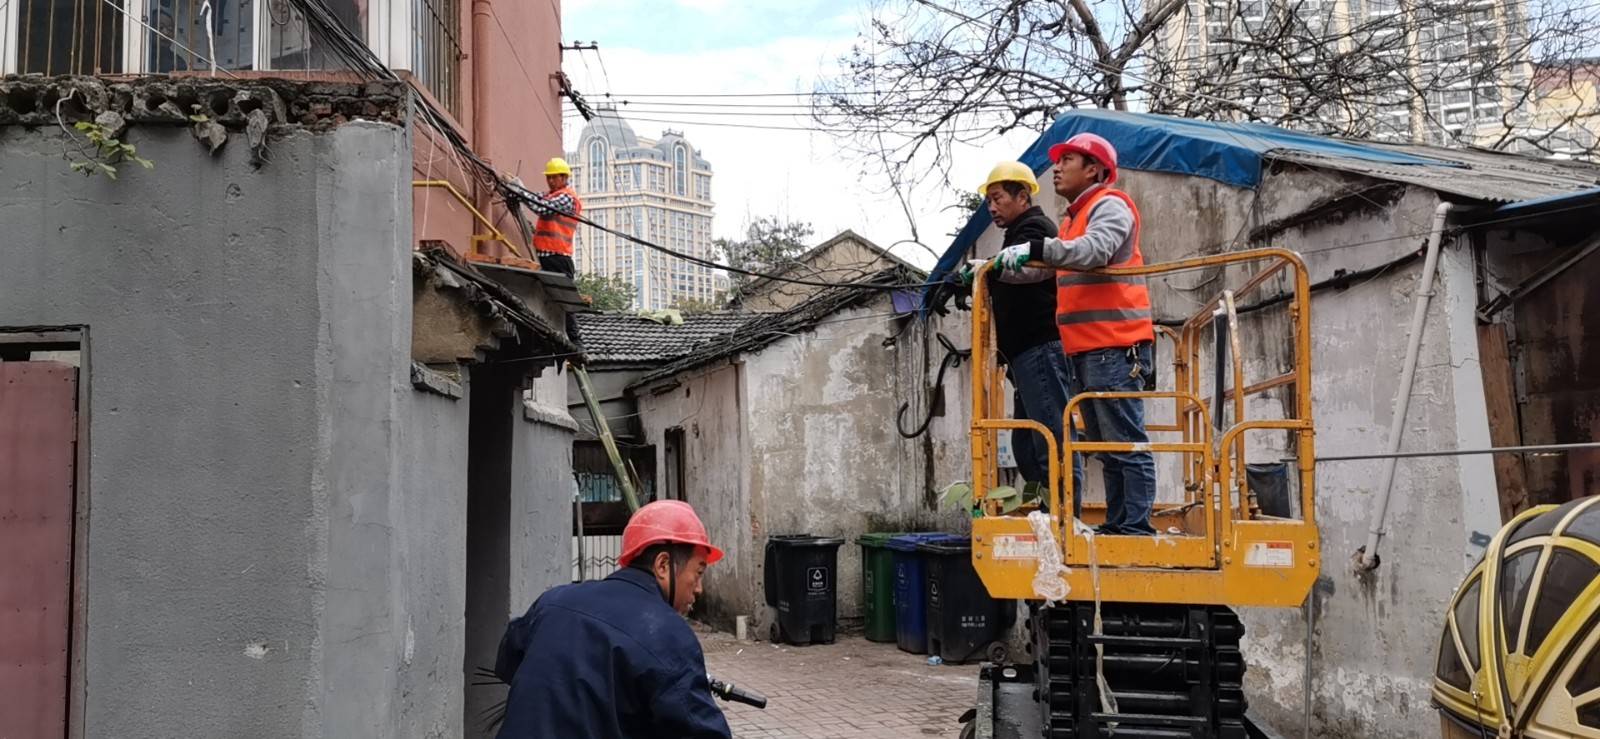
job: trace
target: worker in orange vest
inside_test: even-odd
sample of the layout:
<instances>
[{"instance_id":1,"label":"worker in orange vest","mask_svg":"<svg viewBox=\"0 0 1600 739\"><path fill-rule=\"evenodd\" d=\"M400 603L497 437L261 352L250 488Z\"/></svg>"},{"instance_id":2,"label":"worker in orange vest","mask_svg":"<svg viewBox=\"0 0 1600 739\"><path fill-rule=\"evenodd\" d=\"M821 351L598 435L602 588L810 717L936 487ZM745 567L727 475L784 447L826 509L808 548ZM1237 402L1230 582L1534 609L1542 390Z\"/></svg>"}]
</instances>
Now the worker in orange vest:
<instances>
[{"instance_id":1,"label":"worker in orange vest","mask_svg":"<svg viewBox=\"0 0 1600 739\"><path fill-rule=\"evenodd\" d=\"M1033 239L1029 243L1006 247L996 258L998 268L1021 273L1028 262L1039 262L1061 271L1057 276L1056 322L1062 345L1071 366L1071 394L1100 391L1136 391L1153 389L1152 359L1154 334L1149 293L1143 277L1093 274L1073 270L1142 266L1139 211L1129 195L1113 187L1118 176L1116 149L1101 136L1084 132L1050 148L1054 190L1070 204L1056 238ZM1107 512L1102 534L1154 535L1150 519L1155 496L1155 466L1150 452L1102 453ZM1142 399L1101 399L1080 403L1085 435L1090 441L1148 442Z\"/></svg>"},{"instance_id":2,"label":"worker in orange vest","mask_svg":"<svg viewBox=\"0 0 1600 739\"><path fill-rule=\"evenodd\" d=\"M531 201L538 213L533 240L533 247L538 256L541 268L569 276L574 275L573 245L577 224L576 218L582 213L582 203L574 189L569 185L572 169L562 157L549 159L544 171L549 192Z\"/></svg>"}]
</instances>

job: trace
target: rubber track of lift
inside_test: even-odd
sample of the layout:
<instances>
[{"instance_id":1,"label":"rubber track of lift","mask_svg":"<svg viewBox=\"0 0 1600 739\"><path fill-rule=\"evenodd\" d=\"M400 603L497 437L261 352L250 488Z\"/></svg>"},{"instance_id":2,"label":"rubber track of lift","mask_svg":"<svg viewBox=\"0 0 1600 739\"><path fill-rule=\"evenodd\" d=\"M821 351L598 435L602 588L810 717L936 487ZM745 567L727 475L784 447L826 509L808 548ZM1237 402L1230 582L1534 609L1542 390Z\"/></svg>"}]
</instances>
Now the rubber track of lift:
<instances>
[{"instance_id":1,"label":"rubber track of lift","mask_svg":"<svg viewBox=\"0 0 1600 739\"><path fill-rule=\"evenodd\" d=\"M1102 605L1103 637L1093 637L1094 604L1069 603L1047 608L1030 604L1029 630L1046 739L1086 739L1090 737L1126 737L1142 739L1244 739L1246 702L1242 688L1245 666L1239 647L1245 629L1235 613L1227 607L1106 603ZM1096 644L1103 643L1105 679L1115 697L1118 714L1104 714L1096 681Z\"/></svg>"}]
</instances>

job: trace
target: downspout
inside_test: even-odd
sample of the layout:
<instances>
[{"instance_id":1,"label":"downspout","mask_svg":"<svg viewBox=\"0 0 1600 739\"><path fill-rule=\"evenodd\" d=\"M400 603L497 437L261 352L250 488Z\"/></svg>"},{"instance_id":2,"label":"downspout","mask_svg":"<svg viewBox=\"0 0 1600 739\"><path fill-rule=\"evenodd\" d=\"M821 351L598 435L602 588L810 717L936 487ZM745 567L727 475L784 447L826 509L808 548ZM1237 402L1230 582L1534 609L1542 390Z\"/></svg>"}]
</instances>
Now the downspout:
<instances>
[{"instance_id":1,"label":"downspout","mask_svg":"<svg viewBox=\"0 0 1600 739\"><path fill-rule=\"evenodd\" d=\"M471 93L471 149L486 162L492 162L489 152L487 114L487 42L492 11L490 0L473 0L472 11L470 66L472 76ZM475 178L475 196L477 208L493 222L497 220L490 211L491 195ZM495 248L503 249L503 245Z\"/></svg>"},{"instance_id":2,"label":"downspout","mask_svg":"<svg viewBox=\"0 0 1600 739\"><path fill-rule=\"evenodd\" d=\"M1431 300L1444 228L1453 205L1447 202L1440 202L1435 210L1415 299L1402 375L1397 388L1393 414L1387 440L1387 450L1391 455L1399 451L1413 389L1413 382L1419 355L1426 315ZM1385 460L1385 466L1376 506L1365 546L1356 553L1356 566L1359 571L1375 570L1379 563L1377 552L1392 492L1398 457Z\"/></svg>"}]
</instances>

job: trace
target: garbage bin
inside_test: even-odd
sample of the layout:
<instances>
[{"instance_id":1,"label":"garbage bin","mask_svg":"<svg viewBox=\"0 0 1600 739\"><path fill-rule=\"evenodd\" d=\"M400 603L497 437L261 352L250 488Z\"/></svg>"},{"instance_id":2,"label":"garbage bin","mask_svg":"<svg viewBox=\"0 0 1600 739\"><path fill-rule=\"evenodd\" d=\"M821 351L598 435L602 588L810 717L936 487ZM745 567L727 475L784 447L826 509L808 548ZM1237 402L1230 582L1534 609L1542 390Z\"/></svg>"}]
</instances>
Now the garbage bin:
<instances>
[{"instance_id":1,"label":"garbage bin","mask_svg":"<svg viewBox=\"0 0 1600 739\"><path fill-rule=\"evenodd\" d=\"M924 540L917 546L923 557L926 583L927 652L947 663L963 663L977 659L987 659L992 662L1003 662L1006 657L1005 637L1016 617L1015 602L1008 600L998 600L991 597L972 565L970 538L952 535Z\"/></svg>"},{"instance_id":2,"label":"garbage bin","mask_svg":"<svg viewBox=\"0 0 1600 739\"><path fill-rule=\"evenodd\" d=\"M896 633L894 603L894 576L893 553L887 546L890 539L904 534L898 533L868 533L858 538L857 543L862 547L862 570L864 629L866 639L877 642L896 642Z\"/></svg>"},{"instance_id":3,"label":"garbage bin","mask_svg":"<svg viewBox=\"0 0 1600 739\"><path fill-rule=\"evenodd\" d=\"M771 637L773 641L783 641L793 645L825 644L834 642L837 624L837 593L836 589L837 549L844 543L844 539L819 537L808 535L769 536L764 554L764 584L768 604L777 610L777 618L772 628Z\"/></svg>"},{"instance_id":4,"label":"garbage bin","mask_svg":"<svg viewBox=\"0 0 1600 739\"><path fill-rule=\"evenodd\" d=\"M894 574L894 602L896 642L901 650L917 654L925 653L927 648L925 593L926 589L922 554L917 549L921 542L945 536L937 533L918 533L891 537L887 543L892 555Z\"/></svg>"}]
</instances>

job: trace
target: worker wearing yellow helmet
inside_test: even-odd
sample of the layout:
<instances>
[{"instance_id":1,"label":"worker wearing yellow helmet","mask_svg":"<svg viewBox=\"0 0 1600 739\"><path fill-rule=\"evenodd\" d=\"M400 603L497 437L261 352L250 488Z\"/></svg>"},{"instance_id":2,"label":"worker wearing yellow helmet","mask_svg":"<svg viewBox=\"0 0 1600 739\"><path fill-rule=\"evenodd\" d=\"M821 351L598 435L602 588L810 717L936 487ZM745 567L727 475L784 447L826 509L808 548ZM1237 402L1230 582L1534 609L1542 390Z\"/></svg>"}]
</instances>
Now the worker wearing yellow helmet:
<instances>
[{"instance_id":1,"label":"worker wearing yellow helmet","mask_svg":"<svg viewBox=\"0 0 1600 739\"><path fill-rule=\"evenodd\" d=\"M1050 274L1043 272L1020 274L990 270L987 285L995 321L997 349L1015 390L1013 416L1034 420L1050 429L1059 445L1062 439L1064 409L1068 400L1069 368L1055 324L1056 288ZM979 191L995 224L1003 230L1003 245L1027 244L1032 240L1055 236L1057 225L1033 200L1040 187L1031 168L1019 161L1006 161L995 165ZM1022 479L1048 486L1049 453L1047 444L1036 432L1019 430L1012 433L1013 450ZM971 266L963 277L971 282ZM1080 464L1074 457L1075 475Z\"/></svg>"},{"instance_id":2,"label":"worker wearing yellow helmet","mask_svg":"<svg viewBox=\"0 0 1600 739\"><path fill-rule=\"evenodd\" d=\"M533 247L539 258L541 268L570 276L574 275L573 246L578 217L582 211L582 203L574 189L570 186L571 168L563 158L557 157L549 160L544 169L548 192L531 202L538 214L533 241Z\"/></svg>"}]
</instances>

